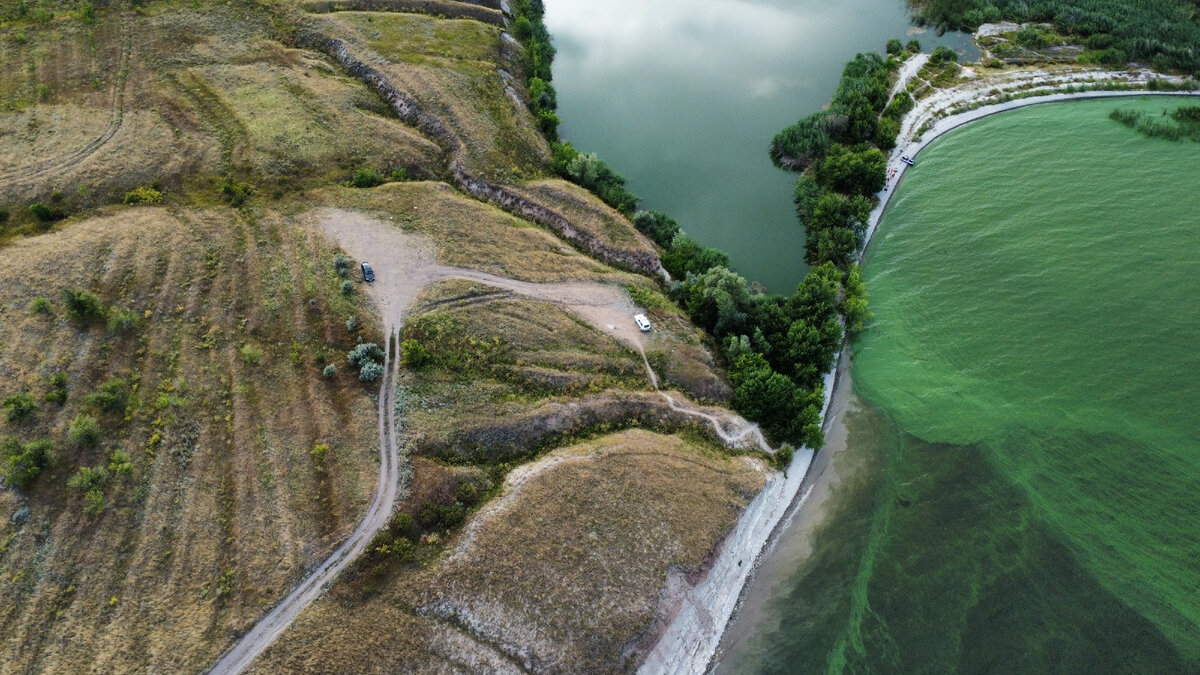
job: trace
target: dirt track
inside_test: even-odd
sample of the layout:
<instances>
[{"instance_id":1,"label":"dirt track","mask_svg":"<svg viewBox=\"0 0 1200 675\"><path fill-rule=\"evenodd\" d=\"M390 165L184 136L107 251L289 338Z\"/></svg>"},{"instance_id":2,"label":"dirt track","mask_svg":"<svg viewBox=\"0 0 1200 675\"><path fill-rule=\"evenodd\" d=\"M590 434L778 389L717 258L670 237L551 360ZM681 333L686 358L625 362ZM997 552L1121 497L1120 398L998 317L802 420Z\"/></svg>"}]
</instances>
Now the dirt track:
<instances>
[{"instance_id":1,"label":"dirt track","mask_svg":"<svg viewBox=\"0 0 1200 675\"><path fill-rule=\"evenodd\" d=\"M318 225L354 259L371 262L377 280L366 288L383 314L387 339L384 376L378 402L380 457L379 482L373 502L351 537L265 616L208 671L214 673L240 673L282 633L366 547L377 531L386 526L402 490L401 477L407 475L407 458L402 456L398 447L393 406L398 363L398 343L405 313L425 287L439 280L457 278L491 285L526 297L557 304L612 337L644 353L645 335L632 325L632 315L641 311L621 288L596 282L532 283L437 263L434 243L419 235L406 233L396 226L359 212L325 208L316 213ZM733 447L750 437L763 451L772 452L757 426L730 412L719 416L664 392L659 393L672 409L707 420L721 439ZM657 389L658 378L646 362L647 373Z\"/></svg>"}]
</instances>

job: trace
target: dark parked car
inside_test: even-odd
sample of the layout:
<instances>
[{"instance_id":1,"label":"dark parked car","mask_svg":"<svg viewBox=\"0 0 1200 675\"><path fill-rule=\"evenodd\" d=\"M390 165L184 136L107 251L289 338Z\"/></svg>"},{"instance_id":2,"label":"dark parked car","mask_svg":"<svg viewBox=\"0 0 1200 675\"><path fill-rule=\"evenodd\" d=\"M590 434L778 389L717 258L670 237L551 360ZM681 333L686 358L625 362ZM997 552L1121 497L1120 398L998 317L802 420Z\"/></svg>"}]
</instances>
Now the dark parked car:
<instances>
[{"instance_id":1,"label":"dark parked car","mask_svg":"<svg viewBox=\"0 0 1200 675\"><path fill-rule=\"evenodd\" d=\"M369 282L375 281L375 275L372 268L370 264L364 261L361 265L362 272L364 281Z\"/></svg>"}]
</instances>

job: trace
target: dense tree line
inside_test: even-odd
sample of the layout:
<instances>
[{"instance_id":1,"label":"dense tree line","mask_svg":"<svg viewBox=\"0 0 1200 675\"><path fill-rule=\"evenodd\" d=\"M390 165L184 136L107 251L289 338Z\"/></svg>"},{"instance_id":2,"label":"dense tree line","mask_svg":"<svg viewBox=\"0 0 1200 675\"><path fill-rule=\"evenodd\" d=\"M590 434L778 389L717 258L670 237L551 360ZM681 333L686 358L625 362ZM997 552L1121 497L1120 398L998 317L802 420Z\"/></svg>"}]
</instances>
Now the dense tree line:
<instances>
[{"instance_id":1,"label":"dense tree line","mask_svg":"<svg viewBox=\"0 0 1200 675\"><path fill-rule=\"evenodd\" d=\"M863 242L867 218L875 202L873 196L886 185L886 152L895 147L900 121L915 103L906 91L889 100L892 77L900 62L893 54L903 55L898 40L889 41L889 57L874 53L859 54L844 68L841 80L831 103L826 109L810 114L777 134L772 141L769 152L776 166L801 173L793 194L799 219L806 229L806 258L814 266L830 261L842 269L848 265ZM919 50L919 44L910 43L909 48Z\"/></svg>"},{"instance_id":2,"label":"dense tree line","mask_svg":"<svg viewBox=\"0 0 1200 675\"><path fill-rule=\"evenodd\" d=\"M1108 65L1119 66L1130 60L1148 62L1157 70L1166 72L1175 71L1192 74L1200 70L1200 14L1196 0L910 0L917 10L917 16L923 22L941 27L973 30L981 24L1003 21L1050 23L1062 35L1079 37L1098 60Z\"/></svg>"}]
</instances>

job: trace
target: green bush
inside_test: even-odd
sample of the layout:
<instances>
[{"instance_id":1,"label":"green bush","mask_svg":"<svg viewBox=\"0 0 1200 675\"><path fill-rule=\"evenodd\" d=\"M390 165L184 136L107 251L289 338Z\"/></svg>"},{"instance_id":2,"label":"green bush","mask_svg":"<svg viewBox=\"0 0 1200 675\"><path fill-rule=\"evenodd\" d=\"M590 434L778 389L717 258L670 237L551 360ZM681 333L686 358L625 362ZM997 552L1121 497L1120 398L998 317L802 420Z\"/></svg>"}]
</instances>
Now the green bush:
<instances>
[{"instance_id":1,"label":"green bush","mask_svg":"<svg viewBox=\"0 0 1200 675\"><path fill-rule=\"evenodd\" d=\"M379 379L383 375L384 370L382 365L373 361L365 363L360 369L359 374L360 381L365 382L373 382Z\"/></svg>"},{"instance_id":2,"label":"green bush","mask_svg":"<svg viewBox=\"0 0 1200 675\"><path fill-rule=\"evenodd\" d=\"M103 489L109 478L109 471L105 466L90 467L82 466L68 479L68 485L79 490L84 493L84 512L93 515L97 515L103 512L106 506Z\"/></svg>"},{"instance_id":3,"label":"green bush","mask_svg":"<svg viewBox=\"0 0 1200 675\"><path fill-rule=\"evenodd\" d=\"M140 318L138 314L131 310L123 310L111 307L108 313L107 328L109 332L128 332L136 327L140 322Z\"/></svg>"},{"instance_id":4,"label":"green bush","mask_svg":"<svg viewBox=\"0 0 1200 675\"><path fill-rule=\"evenodd\" d=\"M335 254L333 261L333 265L335 270L339 276L346 277L348 276L351 260L347 256L340 252Z\"/></svg>"},{"instance_id":5,"label":"green bush","mask_svg":"<svg viewBox=\"0 0 1200 675\"><path fill-rule=\"evenodd\" d=\"M247 183L238 181L228 176L222 179L219 188L219 192L224 200L235 208L239 208L244 205L247 200L253 193L253 186Z\"/></svg>"},{"instance_id":6,"label":"green bush","mask_svg":"<svg viewBox=\"0 0 1200 675\"><path fill-rule=\"evenodd\" d=\"M260 364L264 355L263 349L248 343L240 347L240 355L244 364L255 366Z\"/></svg>"},{"instance_id":7,"label":"green bush","mask_svg":"<svg viewBox=\"0 0 1200 675\"><path fill-rule=\"evenodd\" d=\"M3 401L2 406L6 412L6 418L9 423L15 423L23 421L27 419L36 411L37 407L32 397L26 393L19 393L8 397Z\"/></svg>"},{"instance_id":8,"label":"green bush","mask_svg":"<svg viewBox=\"0 0 1200 675\"><path fill-rule=\"evenodd\" d=\"M140 186L129 192L125 196L123 202L130 205L139 204L160 204L163 200L163 194L158 190L152 187L146 186Z\"/></svg>"},{"instance_id":9,"label":"green bush","mask_svg":"<svg viewBox=\"0 0 1200 675\"><path fill-rule=\"evenodd\" d=\"M340 285L340 289L342 294L347 296L353 294L354 290L354 284L351 280L347 279L342 281Z\"/></svg>"},{"instance_id":10,"label":"green bush","mask_svg":"<svg viewBox=\"0 0 1200 675\"><path fill-rule=\"evenodd\" d=\"M109 412L121 412L125 409L128 399L128 392L126 380L117 378L104 383L96 392L85 397L85 401L90 405L102 411Z\"/></svg>"},{"instance_id":11,"label":"green bush","mask_svg":"<svg viewBox=\"0 0 1200 675\"><path fill-rule=\"evenodd\" d=\"M59 372L48 379L52 389L45 394L43 398L44 402L49 402L56 403L60 405L66 401L68 394L66 386L68 377L66 372Z\"/></svg>"},{"instance_id":12,"label":"green bush","mask_svg":"<svg viewBox=\"0 0 1200 675\"><path fill-rule=\"evenodd\" d=\"M85 323L92 320L104 318L106 311L96 295L87 290L79 289L63 289L64 304L68 317L74 320Z\"/></svg>"},{"instance_id":13,"label":"green bush","mask_svg":"<svg viewBox=\"0 0 1200 675\"><path fill-rule=\"evenodd\" d=\"M36 297L29 303L29 310L31 314L50 314L52 310L50 302L46 297Z\"/></svg>"},{"instance_id":14,"label":"green bush","mask_svg":"<svg viewBox=\"0 0 1200 675\"><path fill-rule=\"evenodd\" d=\"M326 379L330 379L337 375L338 370L337 367L333 364L327 364L322 371L322 374Z\"/></svg>"},{"instance_id":15,"label":"green bush","mask_svg":"<svg viewBox=\"0 0 1200 675\"><path fill-rule=\"evenodd\" d=\"M38 202L31 205L29 208L30 213L39 221L43 223L49 223L60 219L64 216L61 212L48 206L40 202Z\"/></svg>"},{"instance_id":16,"label":"green bush","mask_svg":"<svg viewBox=\"0 0 1200 675\"><path fill-rule=\"evenodd\" d=\"M0 445L0 473L8 484L23 488L31 482L48 466L53 462L54 448L52 442L47 439L38 439L22 446L16 438L6 438Z\"/></svg>"},{"instance_id":17,"label":"green bush","mask_svg":"<svg viewBox=\"0 0 1200 675\"><path fill-rule=\"evenodd\" d=\"M915 54L921 52L921 45L918 39L913 39L906 43L905 49L909 52Z\"/></svg>"},{"instance_id":18,"label":"green bush","mask_svg":"<svg viewBox=\"0 0 1200 675\"><path fill-rule=\"evenodd\" d=\"M890 38L886 44L886 51L889 55L898 56L903 50L903 45L900 39L896 38Z\"/></svg>"},{"instance_id":19,"label":"green bush","mask_svg":"<svg viewBox=\"0 0 1200 675\"><path fill-rule=\"evenodd\" d=\"M365 363L373 361L383 361L385 358L385 352L375 343L360 343L353 348L347 355L348 361L353 365L359 367Z\"/></svg>"},{"instance_id":20,"label":"green bush","mask_svg":"<svg viewBox=\"0 0 1200 675\"><path fill-rule=\"evenodd\" d=\"M426 349L418 340L412 339L407 339L402 341L401 345L402 359L402 364L411 368L419 368L429 361L430 355Z\"/></svg>"},{"instance_id":21,"label":"green bush","mask_svg":"<svg viewBox=\"0 0 1200 675\"><path fill-rule=\"evenodd\" d=\"M384 178L377 170L369 168L359 168L354 173L349 183L350 186L360 188L370 188L380 185L384 182Z\"/></svg>"},{"instance_id":22,"label":"green bush","mask_svg":"<svg viewBox=\"0 0 1200 675\"><path fill-rule=\"evenodd\" d=\"M84 445L94 445L99 442L101 434L101 429L99 423L95 417L87 414L80 413L73 418L69 425L69 438L74 442Z\"/></svg>"},{"instance_id":23,"label":"green bush","mask_svg":"<svg viewBox=\"0 0 1200 675\"><path fill-rule=\"evenodd\" d=\"M119 476L131 476L134 468L130 454L126 451L120 448L114 448L109 459L109 463L107 468L109 473Z\"/></svg>"},{"instance_id":24,"label":"green bush","mask_svg":"<svg viewBox=\"0 0 1200 675\"><path fill-rule=\"evenodd\" d=\"M958 57L957 53L953 50L943 45L939 45L934 50L929 59L929 63L937 65L947 62L956 62Z\"/></svg>"}]
</instances>

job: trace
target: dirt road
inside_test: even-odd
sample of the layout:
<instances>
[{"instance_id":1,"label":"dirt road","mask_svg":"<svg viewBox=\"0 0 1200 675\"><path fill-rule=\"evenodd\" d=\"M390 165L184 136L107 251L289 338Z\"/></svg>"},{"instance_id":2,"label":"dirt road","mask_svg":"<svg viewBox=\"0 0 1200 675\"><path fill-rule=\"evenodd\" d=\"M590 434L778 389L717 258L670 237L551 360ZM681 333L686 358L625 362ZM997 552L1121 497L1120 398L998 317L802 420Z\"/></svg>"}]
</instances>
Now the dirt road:
<instances>
[{"instance_id":1,"label":"dirt road","mask_svg":"<svg viewBox=\"0 0 1200 675\"><path fill-rule=\"evenodd\" d=\"M318 225L354 259L370 261L376 273L376 281L366 289L382 312L387 338L384 376L378 399L380 462L379 482L373 502L352 536L277 605L210 669L209 673L239 674L288 627L301 611L322 594L328 584L363 551L375 534L387 524L401 490L401 477L407 474L407 459L399 451L393 410L398 369L398 346L405 313L425 287L437 281L454 278L480 282L530 298L559 305L615 339L637 349L645 359L645 335L632 324L632 316L641 311L622 288L594 282L532 283L437 263L435 245L423 236L403 232L399 227L359 212L325 209L316 213ZM659 391L672 409L709 421L717 435L730 446L736 446L748 438L764 451L773 452L758 428L732 412L705 411L685 399ZM647 373L657 390L658 377L646 361Z\"/></svg>"},{"instance_id":2,"label":"dirt road","mask_svg":"<svg viewBox=\"0 0 1200 675\"><path fill-rule=\"evenodd\" d=\"M337 578L338 574L362 552L377 532L389 522L399 489L399 455L393 411L396 375L398 370L397 348L400 325L389 320L385 324L387 340L383 379L378 400L378 423L380 450L380 470L376 494L365 516L348 539L261 620L229 651L210 669L211 673L227 674L240 673L280 635L305 608L324 592L326 586Z\"/></svg>"}]
</instances>

